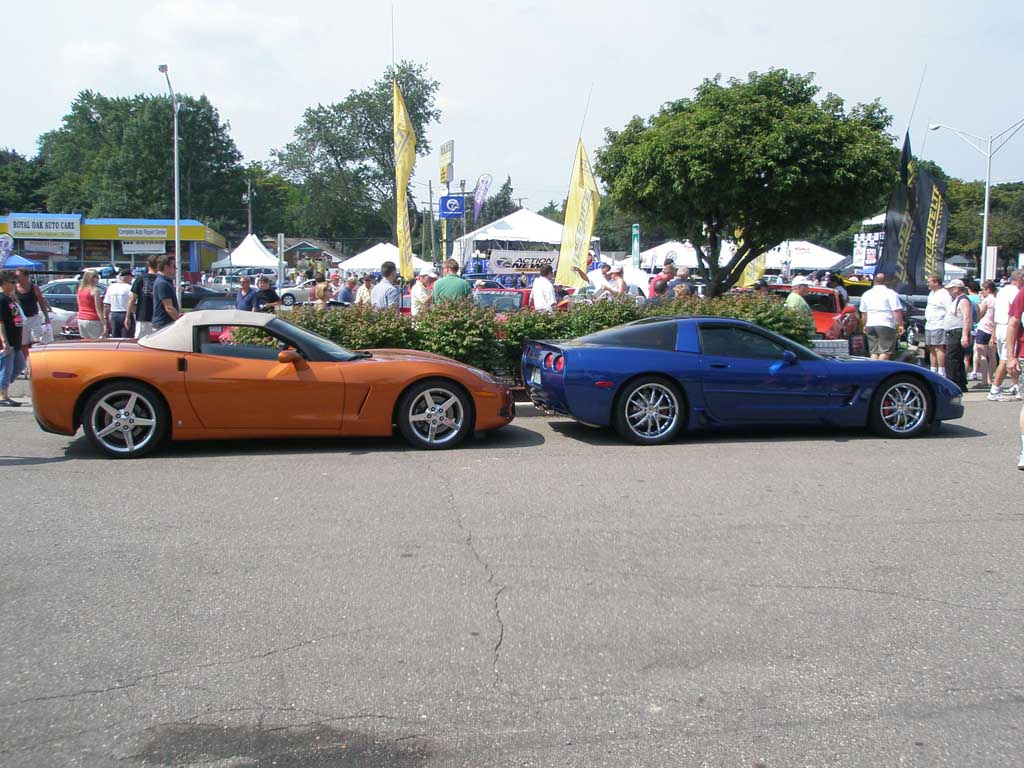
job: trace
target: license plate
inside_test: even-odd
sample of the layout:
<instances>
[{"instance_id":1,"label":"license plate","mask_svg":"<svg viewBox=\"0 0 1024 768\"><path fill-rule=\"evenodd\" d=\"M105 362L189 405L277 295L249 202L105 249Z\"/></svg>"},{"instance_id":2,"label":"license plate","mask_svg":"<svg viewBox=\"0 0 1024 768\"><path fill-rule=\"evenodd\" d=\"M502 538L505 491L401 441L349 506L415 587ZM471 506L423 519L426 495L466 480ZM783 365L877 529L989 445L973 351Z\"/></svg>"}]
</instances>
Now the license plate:
<instances>
[{"instance_id":1,"label":"license plate","mask_svg":"<svg viewBox=\"0 0 1024 768\"><path fill-rule=\"evenodd\" d=\"M531 373L530 378L530 384L540 386L541 384L541 370L538 368L534 368Z\"/></svg>"}]
</instances>

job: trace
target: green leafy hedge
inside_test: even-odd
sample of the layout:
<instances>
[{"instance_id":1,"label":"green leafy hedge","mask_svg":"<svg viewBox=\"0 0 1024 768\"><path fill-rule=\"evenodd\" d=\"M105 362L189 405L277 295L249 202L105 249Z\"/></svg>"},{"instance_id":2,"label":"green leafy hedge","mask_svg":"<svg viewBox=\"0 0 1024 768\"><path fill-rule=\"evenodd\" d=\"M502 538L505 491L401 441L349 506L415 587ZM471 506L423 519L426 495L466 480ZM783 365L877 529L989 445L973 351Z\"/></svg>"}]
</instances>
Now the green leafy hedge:
<instances>
[{"instance_id":1,"label":"green leafy hedge","mask_svg":"<svg viewBox=\"0 0 1024 768\"><path fill-rule=\"evenodd\" d=\"M502 323L491 309L468 303L453 303L436 306L415 321L408 317L361 307L325 310L300 308L277 317L319 334L351 349L384 348L420 349L448 357L484 370L517 377L523 342L528 339L563 339L574 338L648 316L697 315L743 319L774 331L805 345L814 334L814 324L776 300L737 295L728 295L716 299L685 298L654 305L637 305L629 300L607 301L575 306L565 312L542 313L525 310L508 314ZM236 329L234 338L241 343L267 343L267 337L256 329Z\"/></svg>"}]
</instances>

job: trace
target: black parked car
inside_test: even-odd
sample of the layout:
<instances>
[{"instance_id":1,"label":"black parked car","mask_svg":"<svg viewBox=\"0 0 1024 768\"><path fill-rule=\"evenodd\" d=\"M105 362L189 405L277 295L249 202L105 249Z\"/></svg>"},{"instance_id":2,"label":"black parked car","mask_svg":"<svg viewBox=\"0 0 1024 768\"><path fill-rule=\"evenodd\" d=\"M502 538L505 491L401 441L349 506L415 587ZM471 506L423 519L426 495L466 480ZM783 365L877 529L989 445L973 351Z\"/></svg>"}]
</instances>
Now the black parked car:
<instances>
[{"instance_id":1,"label":"black parked car","mask_svg":"<svg viewBox=\"0 0 1024 768\"><path fill-rule=\"evenodd\" d=\"M181 298L182 309L195 309L200 301L207 299L230 299L230 308L234 307L234 292L225 294L224 291L218 291L199 285L188 285L183 288Z\"/></svg>"}]
</instances>

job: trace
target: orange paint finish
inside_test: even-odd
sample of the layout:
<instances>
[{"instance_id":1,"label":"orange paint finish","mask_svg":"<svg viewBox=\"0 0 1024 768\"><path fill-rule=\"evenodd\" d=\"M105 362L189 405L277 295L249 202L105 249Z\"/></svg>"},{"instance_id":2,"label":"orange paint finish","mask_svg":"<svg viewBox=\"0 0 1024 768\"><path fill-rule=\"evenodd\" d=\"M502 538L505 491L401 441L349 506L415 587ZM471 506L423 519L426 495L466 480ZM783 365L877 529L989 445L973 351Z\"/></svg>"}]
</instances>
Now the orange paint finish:
<instances>
[{"instance_id":1,"label":"orange paint finish","mask_svg":"<svg viewBox=\"0 0 1024 768\"><path fill-rule=\"evenodd\" d=\"M32 395L36 418L44 430L72 436L77 430L75 411L82 406L92 386L118 379L131 379L150 385L164 397L170 413L171 439L219 439L258 436L273 437L320 436L391 436L396 406L404 390L417 381L434 377L456 382L470 396L475 414L475 431L494 430L513 421L514 407L509 388L461 364L433 354L406 350L372 350L373 357L342 362L308 362L302 358L290 363L208 354L175 352L146 348L130 340L53 344L32 350ZM53 372L75 372L76 378L54 378Z\"/></svg>"}]
</instances>

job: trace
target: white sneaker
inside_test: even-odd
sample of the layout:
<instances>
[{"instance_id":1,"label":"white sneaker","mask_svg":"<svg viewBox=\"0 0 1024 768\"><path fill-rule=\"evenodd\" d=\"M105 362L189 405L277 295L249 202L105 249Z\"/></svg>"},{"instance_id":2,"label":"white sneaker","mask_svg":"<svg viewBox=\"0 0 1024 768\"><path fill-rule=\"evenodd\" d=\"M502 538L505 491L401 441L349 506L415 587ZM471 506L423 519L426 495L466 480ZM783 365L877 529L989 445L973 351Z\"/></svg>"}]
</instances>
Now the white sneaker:
<instances>
[{"instance_id":1,"label":"white sneaker","mask_svg":"<svg viewBox=\"0 0 1024 768\"><path fill-rule=\"evenodd\" d=\"M967 379L970 381L981 381L981 374L972 372L968 374Z\"/></svg>"},{"instance_id":2,"label":"white sneaker","mask_svg":"<svg viewBox=\"0 0 1024 768\"><path fill-rule=\"evenodd\" d=\"M1017 469L1024 471L1024 451L1018 456Z\"/></svg>"},{"instance_id":3,"label":"white sneaker","mask_svg":"<svg viewBox=\"0 0 1024 768\"><path fill-rule=\"evenodd\" d=\"M1022 394L1018 386L1015 386L1010 389L1010 394L1013 400L1022 401Z\"/></svg>"},{"instance_id":4,"label":"white sneaker","mask_svg":"<svg viewBox=\"0 0 1024 768\"><path fill-rule=\"evenodd\" d=\"M1000 402L1005 402L1011 399L1002 393L992 393L991 390L987 396L987 401Z\"/></svg>"}]
</instances>

